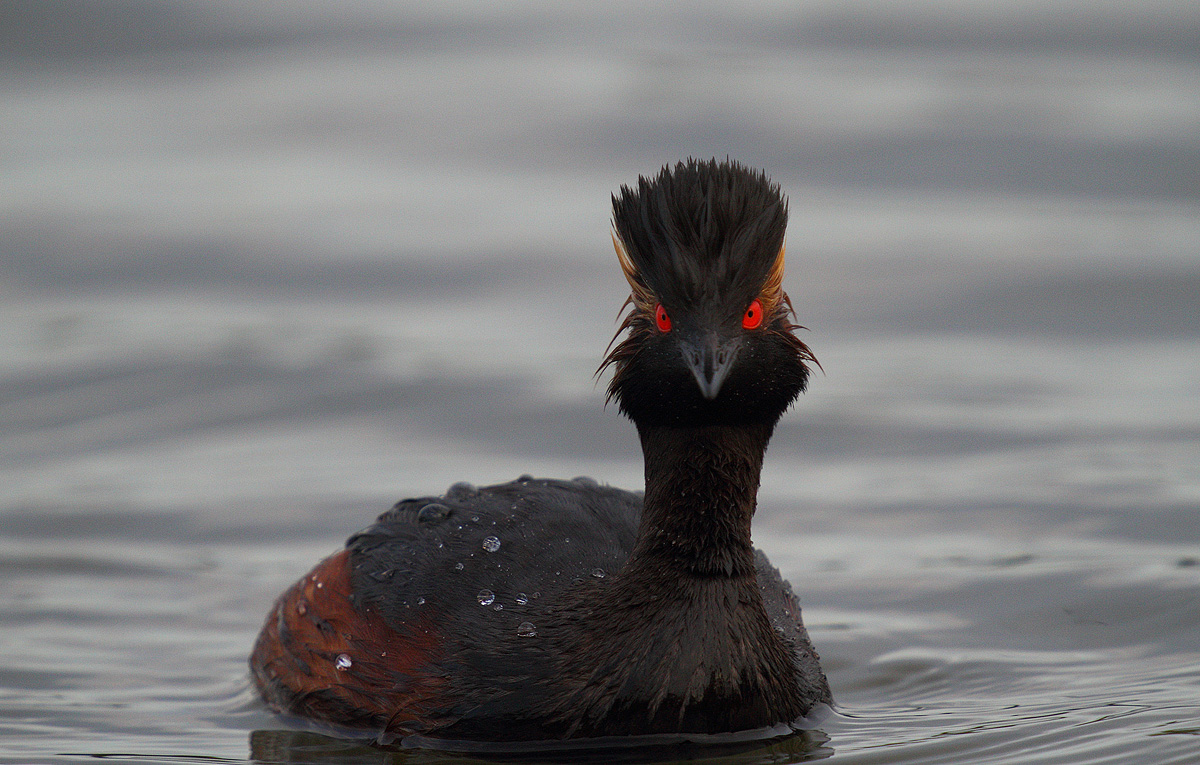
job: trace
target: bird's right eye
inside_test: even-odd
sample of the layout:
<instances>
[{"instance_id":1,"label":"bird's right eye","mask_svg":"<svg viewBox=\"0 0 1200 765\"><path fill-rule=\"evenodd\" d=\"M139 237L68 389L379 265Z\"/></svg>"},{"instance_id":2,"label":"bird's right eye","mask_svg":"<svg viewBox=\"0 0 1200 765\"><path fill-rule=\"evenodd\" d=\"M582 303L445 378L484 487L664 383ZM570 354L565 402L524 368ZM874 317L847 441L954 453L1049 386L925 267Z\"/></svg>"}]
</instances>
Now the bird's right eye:
<instances>
[{"instance_id":1,"label":"bird's right eye","mask_svg":"<svg viewBox=\"0 0 1200 765\"><path fill-rule=\"evenodd\" d=\"M743 316L742 326L746 329L756 329L761 325L763 317L763 309L760 300L756 298L752 300Z\"/></svg>"},{"instance_id":2,"label":"bird's right eye","mask_svg":"<svg viewBox=\"0 0 1200 765\"><path fill-rule=\"evenodd\" d=\"M666 310L662 304L657 304L655 311L655 319L657 327L660 331L665 333L671 331L671 321Z\"/></svg>"}]
</instances>

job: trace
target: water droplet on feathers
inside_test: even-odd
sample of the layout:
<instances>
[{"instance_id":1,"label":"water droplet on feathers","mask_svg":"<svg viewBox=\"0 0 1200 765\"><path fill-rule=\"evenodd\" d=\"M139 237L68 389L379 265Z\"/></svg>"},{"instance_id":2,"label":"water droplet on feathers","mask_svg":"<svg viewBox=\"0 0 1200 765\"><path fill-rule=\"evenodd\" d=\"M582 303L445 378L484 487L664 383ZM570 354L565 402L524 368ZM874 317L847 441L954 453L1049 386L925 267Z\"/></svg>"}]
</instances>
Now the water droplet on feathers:
<instances>
[{"instance_id":1,"label":"water droplet on feathers","mask_svg":"<svg viewBox=\"0 0 1200 765\"><path fill-rule=\"evenodd\" d=\"M418 513L418 521L424 523L435 523L445 519L451 514L451 510L448 506L438 503L431 503L422 507Z\"/></svg>"}]
</instances>

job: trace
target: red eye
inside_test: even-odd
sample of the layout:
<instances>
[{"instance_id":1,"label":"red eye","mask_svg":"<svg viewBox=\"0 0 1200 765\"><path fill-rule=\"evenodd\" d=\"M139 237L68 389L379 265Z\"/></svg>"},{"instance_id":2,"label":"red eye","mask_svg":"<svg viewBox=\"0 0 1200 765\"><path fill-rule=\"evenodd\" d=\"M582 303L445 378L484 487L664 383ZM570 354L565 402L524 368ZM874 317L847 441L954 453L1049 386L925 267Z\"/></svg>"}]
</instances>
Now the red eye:
<instances>
[{"instance_id":1,"label":"red eye","mask_svg":"<svg viewBox=\"0 0 1200 765\"><path fill-rule=\"evenodd\" d=\"M655 315L656 324L659 330L665 333L671 331L671 321L665 309L662 304L658 304L656 308Z\"/></svg>"},{"instance_id":2,"label":"red eye","mask_svg":"<svg viewBox=\"0 0 1200 765\"><path fill-rule=\"evenodd\" d=\"M761 325L763 318L763 309L761 303L758 299L754 299L748 307L743 317L742 325L746 329L756 329Z\"/></svg>"}]
</instances>

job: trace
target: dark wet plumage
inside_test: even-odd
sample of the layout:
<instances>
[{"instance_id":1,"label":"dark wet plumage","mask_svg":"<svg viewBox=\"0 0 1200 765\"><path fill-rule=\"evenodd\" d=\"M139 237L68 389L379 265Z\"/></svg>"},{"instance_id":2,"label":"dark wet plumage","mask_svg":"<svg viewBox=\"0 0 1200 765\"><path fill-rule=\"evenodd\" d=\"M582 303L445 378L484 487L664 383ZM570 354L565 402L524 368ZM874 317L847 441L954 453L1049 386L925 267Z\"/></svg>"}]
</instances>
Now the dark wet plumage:
<instances>
[{"instance_id":1,"label":"dark wet plumage","mask_svg":"<svg viewBox=\"0 0 1200 765\"><path fill-rule=\"evenodd\" d=\"M414 734L458 740L513 741L672 733L723 733L790 723L832 699L790 587L750 543L750 529L764 453L777 420L806 385L811 352L796 337L781 284L786 201L764 175L729 162L689 160L614 196L614 242L632 293L621 340L604 363L615 367L609 395L637 425L646 461L645 495L602 486L588 479L559 481L528 478L484 488L458 484L442 496L403 500L283 595L268 618L251 659L254 680L266 699L278 709L387 736Z\"/></svg>"}]
</instances>

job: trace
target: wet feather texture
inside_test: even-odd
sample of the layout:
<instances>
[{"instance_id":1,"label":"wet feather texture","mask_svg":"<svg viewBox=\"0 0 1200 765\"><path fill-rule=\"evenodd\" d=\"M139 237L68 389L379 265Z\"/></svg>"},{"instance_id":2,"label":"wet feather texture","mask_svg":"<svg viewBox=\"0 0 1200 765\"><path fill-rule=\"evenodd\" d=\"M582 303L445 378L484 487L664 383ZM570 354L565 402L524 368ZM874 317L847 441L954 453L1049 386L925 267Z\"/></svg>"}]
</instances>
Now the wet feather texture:
<instances>
[{"instance_id":1,"label":"wet feather texture","mask_svg":"<svg viewBox=\"0 0 1200 765\"><path fill-rule=\"evenodd\" d=\"M372 633L380 615L393 632L363 644L368 651L387 645L391 658L369 656L397 677L350 673L354 656L315 635L334 672L312 672L303 658L315 655L302 634L285 628L295 609L286 593L261 635L250 662L260 691L274 708L393 737L418 734L454 741L540 741L627 736L736 733L790 724L833 699L796 607L789 617L765 609L791 597L773 568L755 558L750 535L763 457L776 421L805 387L808 355L773 333L744 326L745 307L773 287L786 217L780 193L763 175L732 163L686 161L666 169L614 202L614 227L635 245L628 281L666 294L679 328L659 318L658 333L630 333L609 358L616 367L611 393L637 427L644 452L646 491L643 498L587 482L519 481L483 489L457 483L442 498L404 501L347 544L348 556L328 559L353 572L336 587L305 596L332 599L328 611L345 612L346 641L354 632L355 610ZM688 333L735 331L736 351L698 368ZM369 696L382 678L383 698L339 715L347 695ZM617 246L622 269L631 262ZM337 680L324 694L321 680Z\"/></svg>"}]
</instances>

